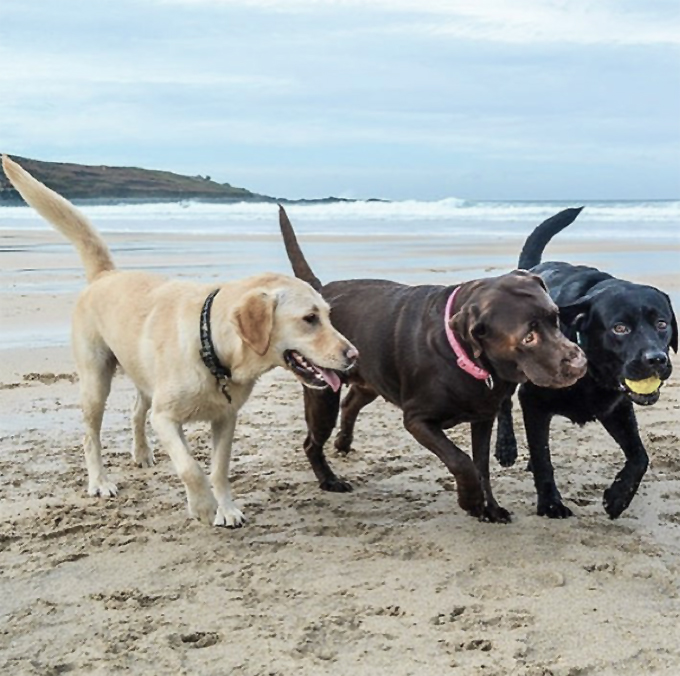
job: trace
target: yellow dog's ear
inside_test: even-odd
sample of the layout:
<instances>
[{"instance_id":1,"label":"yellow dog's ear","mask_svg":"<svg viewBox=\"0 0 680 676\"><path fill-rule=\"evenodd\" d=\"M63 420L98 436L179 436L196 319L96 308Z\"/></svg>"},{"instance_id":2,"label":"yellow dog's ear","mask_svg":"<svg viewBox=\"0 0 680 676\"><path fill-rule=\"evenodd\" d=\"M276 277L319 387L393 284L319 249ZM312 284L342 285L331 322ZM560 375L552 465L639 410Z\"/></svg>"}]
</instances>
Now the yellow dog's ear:
<instances>
[{"instance_id":1,"label":"yellow dog's ear","mask_svg":"<svg viewBox=\"0 0 680 676\"><path fill-rule=\"evenodd\" d=\"M246 295L241 304L234 310L234 320L239 334L243 341L262 357L269 349L274 321L274 311L277 303L274 298L263 292L255 291Z\"/></svg>"}]
</instances>

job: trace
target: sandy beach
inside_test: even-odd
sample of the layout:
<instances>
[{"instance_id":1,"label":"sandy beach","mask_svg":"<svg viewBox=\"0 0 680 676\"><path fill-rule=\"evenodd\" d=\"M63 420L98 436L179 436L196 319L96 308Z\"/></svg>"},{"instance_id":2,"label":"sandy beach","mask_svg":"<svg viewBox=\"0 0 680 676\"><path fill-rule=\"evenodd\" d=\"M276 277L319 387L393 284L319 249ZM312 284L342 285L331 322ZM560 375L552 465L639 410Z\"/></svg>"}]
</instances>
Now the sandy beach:
<instances>
[{"instance_id":1,"label":"sandy beach","mask_svg":"<svg viewBox=\"0 0 680 676\"><path fill-rule=\"evenodd\" d=\"M515 517L510 525L483 524L463 514L456 503L454 482L441 463L403 430L399 410L377 401L358 419L354 451L344 458L328 452L333 467L356 487L351 495L320 492L302 449L305 428L300 385L280 368L263 377L243 411L235 434L234 493L249 522L240 530L211 529L187 519L183 489L166 453L157 448L155 468L137 469L130 462L132 387L124 376L116 376L104 423L105 461L121 491L116 499L87 497L77 377L68 344L69 316L84 279L76 253L52 231L0 232L0 310L0 672L7 674L180 674L264 676L313 675L403 675L570 676L680 673L680 381L676 370L655 407L636 410L651 466L630 508L616 521L609 520L601 505L602 494L622 465L623 453L597 424L579 428L557 419L553 424L553 455L558 485L576 518L555 522L536 516L532 476L524 470L527 454L519 418L520 461L508 470L491 461L495 496ZM511 270L523 241L448 243L411 239L317 238L305 239L305 249L321 279L381 276L412 283L448 283ZM137 267L204 280L237 277L267 269L288 272L279 237L166 236L106 234L119 267ZM550 244L550 257L597 265L635 281L659 285L680 305L680 271L653 265L656 255L680 257L680 246L616 241L556 242ZM207 463L210 440L206 426L194 425L186 433L198 459ZM469 450L469 427L450 430L452 440Z\"/></svg>"}]
</instances>

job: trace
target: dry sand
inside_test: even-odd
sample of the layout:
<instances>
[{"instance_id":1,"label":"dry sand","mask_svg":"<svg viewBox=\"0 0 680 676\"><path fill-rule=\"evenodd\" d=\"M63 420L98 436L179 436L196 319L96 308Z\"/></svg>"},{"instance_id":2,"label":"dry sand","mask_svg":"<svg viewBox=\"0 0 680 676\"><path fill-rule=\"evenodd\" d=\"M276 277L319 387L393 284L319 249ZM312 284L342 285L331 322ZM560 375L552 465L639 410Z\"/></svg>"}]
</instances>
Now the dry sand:
<instances>
[{"instance_id":1,"label":"dry sand","mask_svg":"<svg viewBox=\"0 0 680 676\"><path fill-rule=\"evenodd\" d=\"M679 379L675 375L664 388L658 406L637 410L643 436L652 464L628 512L611 522L601 507L601 495L622 464L622 453L597 424L577 429L561 420L554 423L553 446L558 484L577 517L561 522L535 517L535 498L522 435L519 463L507 471L491 463L496 498L515 515L512 525L483 524L463 514L456 504L454 482L441 463L402 430L399 411L383 402L373 403L358 420L354 452L345 458L328 454L336 470L355 485L354 494L321 493L301 449L305 429L300 386L280 369L263 378L243 411L237 430L233 468L235 494L249 521L243 530L212 529L186 519L183 489L165 452L157 452L157 466L139 470L130 463L132 387L124 377L116 377L104 424L105 460L121 491L116 499L87 498L76 378L68 346L49 346L0 350L0 674L163 674L308 675L325 674L581 676L587 674L680 674L680 526ZM74 293L13 293L11 279L27 275L4 257L7 284L1 293L3 332L64 330ZM24 262L38 282L69 282L79 276L76 260L39 260L46 252ZM210 443L205 426L190 426L188 436L198 458L206 462ZM452 438L469 449L468 426L453 429Z\"/></svg>"}]
</instances>

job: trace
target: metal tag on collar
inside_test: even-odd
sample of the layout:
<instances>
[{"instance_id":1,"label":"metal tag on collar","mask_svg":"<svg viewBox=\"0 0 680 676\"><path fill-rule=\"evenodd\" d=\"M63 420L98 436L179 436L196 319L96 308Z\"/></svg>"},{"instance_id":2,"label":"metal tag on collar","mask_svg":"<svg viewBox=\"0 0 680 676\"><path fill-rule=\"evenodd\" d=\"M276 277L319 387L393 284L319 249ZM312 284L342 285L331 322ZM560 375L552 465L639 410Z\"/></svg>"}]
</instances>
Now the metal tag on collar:
<instances>
[{"instance_id":1,"label":"metal tag on collar","mask_svg":"<svg viewBox=\"0 0 680 676\"><path fill-rule=\"evenodd\" d=\"M494 382L492 377L490 373L485 380L484 382L489 389L492 390L494 386Z\"/></svg>"}]
</instances>

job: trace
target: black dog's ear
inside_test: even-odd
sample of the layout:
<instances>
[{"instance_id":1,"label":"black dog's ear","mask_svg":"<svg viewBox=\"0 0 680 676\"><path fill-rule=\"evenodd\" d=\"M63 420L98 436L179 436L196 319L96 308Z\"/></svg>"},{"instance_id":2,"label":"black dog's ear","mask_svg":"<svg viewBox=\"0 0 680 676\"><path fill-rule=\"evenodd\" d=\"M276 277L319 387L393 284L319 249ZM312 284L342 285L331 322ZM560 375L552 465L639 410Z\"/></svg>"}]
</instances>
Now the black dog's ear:
<instances>
[{"instance_id":1,"label":"black dog's ear","mask_svg":"<svg viewBox=\"0 0 680 676\"><path fill-rule=\"evenodd\" d=\"M559 305L559 311L560 321L567 326L574 324L577 317L582 322L583 318L587 317L589 313L591 304L589 297L583 297L574 302L566 305Z\"/></svg>"},{"instance_id":2,"label":"black dog's ear","mask_svg":"<svg viewBox=\"0 0 680 676\"><path fill-rule=\"evenodd\" d=\"M665 296L668 302L669 307L671 314L671 320L672 334L670 344L670 346L676 354L678 351L678 338L679 336L677 319L674 312L670 298L666 293L662 294Z\"/></svg>"},{"instance_id":3,"label":"black dog's ear","mask_svg":"<svg viewBox=\"0 0 680 676\"><path fill-rule=\"evenodd\" d=\"M466 343L470 344L473 350L473 357L478 358L482 353L483 349L480 340L486 333L486 328L480 320L480 310L479 306L470 303L466 305L450 319L450 326Z\"/></svg>"}]
</instances>

